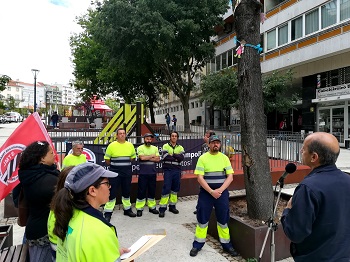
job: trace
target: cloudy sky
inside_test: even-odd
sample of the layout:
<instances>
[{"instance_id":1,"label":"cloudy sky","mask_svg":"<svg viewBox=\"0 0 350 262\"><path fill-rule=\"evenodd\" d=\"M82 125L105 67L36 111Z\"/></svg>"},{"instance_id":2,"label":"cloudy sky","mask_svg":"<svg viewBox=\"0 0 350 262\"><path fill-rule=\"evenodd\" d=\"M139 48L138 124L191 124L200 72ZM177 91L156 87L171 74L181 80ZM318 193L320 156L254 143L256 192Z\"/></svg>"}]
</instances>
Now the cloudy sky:
<instances>
[{"instance_id":1,"label":"cloudy sky","mask_svg":"<svg viewBox=\"0 0 350 262\"><path fill-rule=\"evenodd\" d=\"M49 84L59 83L60 84L68 84L69 80L73 78L72 71L71 55L69 43L69 38L72 32L79 32L80 28L75 21L75 17L85 13L90 4L91 0L1 0L0 17L0 74L9 75L12 79L32 83L34 79L31 69L36 69L40 70L36 80L42 82Z\"/></svg>"}]
</instances>

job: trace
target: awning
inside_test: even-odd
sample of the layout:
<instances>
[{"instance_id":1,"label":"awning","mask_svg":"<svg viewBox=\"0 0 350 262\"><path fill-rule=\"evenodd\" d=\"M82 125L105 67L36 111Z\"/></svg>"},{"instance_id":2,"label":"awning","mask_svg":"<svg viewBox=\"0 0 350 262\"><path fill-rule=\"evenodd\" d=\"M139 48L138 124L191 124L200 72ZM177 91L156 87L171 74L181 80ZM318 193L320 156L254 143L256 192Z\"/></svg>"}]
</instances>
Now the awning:
<instances>
[{"instance_id":1,"label":"awning","mask_svg":"<svg viewBox=\"0 0 350 262\"><path fill-rule=\"evenodd\" d=\"M92 104L93 108L93 110L99 110L108 111L112 111L112 109L108 106L104 104Z\"/></svg>"}]
</instances>

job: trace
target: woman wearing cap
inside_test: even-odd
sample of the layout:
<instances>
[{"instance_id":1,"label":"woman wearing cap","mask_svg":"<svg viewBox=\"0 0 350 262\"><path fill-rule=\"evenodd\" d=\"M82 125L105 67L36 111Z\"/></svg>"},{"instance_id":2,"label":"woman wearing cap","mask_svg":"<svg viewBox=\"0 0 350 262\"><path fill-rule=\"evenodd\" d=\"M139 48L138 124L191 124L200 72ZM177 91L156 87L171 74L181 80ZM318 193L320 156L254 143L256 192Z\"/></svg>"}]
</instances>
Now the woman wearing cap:
<instances>
[{"instance_id":1,"label":"woman wearing cap","mask_svg":"<svg viewBox=\"0 0 350 262\"><path fill-rule=\"evenodd\" d=\"M47 229L47 222L50 210L49 206L54 193L54 188L57 183L59 171L55 163L55 155L52 148L48 142L44 141L37 141L27 146L25 150L22 153L20 161L18 174L29 209L29 216L26 224L25 233L29 247L30 261L51 261L51 252Z\"/></svg>"},{"instance_id":2,"label":"woman wearing cap","mask_svg":"<svg viewBox=\"0 0 350 262\"><path fill-rule=\"evenodd\" d=\"M58 191L54 207L54 212L56 219L55 227L53 232L58 238L56 261L96 261L96 257L100 261L120 261L120 254L130 251L127 249L119 249L119 243L115 227L106 220L98 209L109 200L109 190L110 186L108 178L116 177L117 173L111 172L96 164L90 163L84 163L73 168L69 173L65 182L64 188Z\"/></svg>"}]
</instances>

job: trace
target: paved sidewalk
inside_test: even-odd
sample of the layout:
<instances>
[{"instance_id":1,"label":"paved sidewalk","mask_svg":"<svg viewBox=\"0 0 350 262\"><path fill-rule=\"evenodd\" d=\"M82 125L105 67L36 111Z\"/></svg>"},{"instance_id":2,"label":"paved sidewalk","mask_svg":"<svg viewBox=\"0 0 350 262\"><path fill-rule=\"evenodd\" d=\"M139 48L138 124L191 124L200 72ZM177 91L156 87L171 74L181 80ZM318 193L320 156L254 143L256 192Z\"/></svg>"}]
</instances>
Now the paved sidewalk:
<instances>
[{"instance_id":1,"label":"paved sidewalk","mask_svg":"<svg viewBox=\"0 0 350 262\"><path fill-rule=\"evenodd\" d=\"M215 239L208 235L206 244L196 257L190 257L189 252L191 248L196 224L196 217L193 213L197 200L197 196L180 197L177 206L181 214L175 215L167 211L164 219L160 218L156 215L149 213L147 208L143 213L143 217L130 218L123 215L122 207L118 204L113 214L111 222L116 226L120 243L124 247L129 247L139 238L143 235L147 234L151 234L154 230L165 229L167 236L156 245L139 257L136 261L149 262L161 262L166 261L170 262L187 261L193 262L208 261L227 262L225 261L238 262L247 261L241 257L232 257L222 251L220 243ZM20 244L22 240L24 229L16 224L17 219L13 218L3 219L3 201L0 204L0 224L13 224L14 235L13 240L13 244ZM231 195L244 193L244 189L239 191L232 191ZM293 262L292 258L281 260L284 262Z\"/></svg>"}]
</instances>

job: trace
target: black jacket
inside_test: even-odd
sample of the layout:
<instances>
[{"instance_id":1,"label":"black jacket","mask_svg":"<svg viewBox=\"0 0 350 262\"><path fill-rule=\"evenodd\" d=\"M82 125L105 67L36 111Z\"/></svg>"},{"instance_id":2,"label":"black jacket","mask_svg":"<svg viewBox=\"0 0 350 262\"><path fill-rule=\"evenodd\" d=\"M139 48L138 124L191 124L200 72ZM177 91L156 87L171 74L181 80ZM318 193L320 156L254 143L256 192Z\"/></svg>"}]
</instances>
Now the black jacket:
<instances>
[{"instance_id":1,"label":"black jacket","mask_svg":"<svg viewBox=\"0 0 350 262\"><path fill-rule=\"evenodd\" d=\"M25 170L20 169L18 173L20 182L24 190L24 195L29 206L29 216L25 230L27 239L32 240L38 239L48 234L47 229L47 222L50 210L50 203L53 196L55 187L57 183L59 172L56 165L49 166L44 164L40 164L31 167Z\"/></svg>"},{"instance_id":2,"label":"black jacket","mask_svg":"<svg viewBox=\"0 0 350 262\"><path fill-rule=\"evenodd\" d=\"M349 206L350 200L350 176L342 172L334 165L326 165L315 168L308 176L307 175L295 190L292 200L292 208L284 210L281 220L285 234L292 241L291 246L291 253L296 262L310 262L314 261L337 262L350 261L350 225L349 221L350 215L350 210Z\"/></svg>"}]
</instances>

